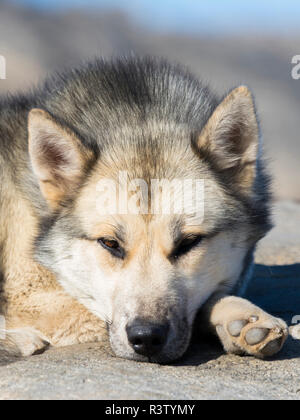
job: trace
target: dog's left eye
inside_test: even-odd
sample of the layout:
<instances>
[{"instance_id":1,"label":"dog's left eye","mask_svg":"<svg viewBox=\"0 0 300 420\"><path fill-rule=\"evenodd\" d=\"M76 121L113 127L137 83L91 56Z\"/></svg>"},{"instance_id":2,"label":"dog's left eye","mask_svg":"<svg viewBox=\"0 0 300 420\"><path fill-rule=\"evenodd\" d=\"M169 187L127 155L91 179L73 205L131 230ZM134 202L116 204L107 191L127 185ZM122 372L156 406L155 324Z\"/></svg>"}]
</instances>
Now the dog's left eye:
<instances>
[{"instance_id":1,"label":"dog's left eye","mask_svg":"<svg viewBox=\"0 0 300 420\"><path fill-rule=\"evenodd\" d=\"M110 252L115 256L122 259L124 258L124 251L123 249L116 240L111 239L107 238L99 238L97 241L101 246Z\"/></svg>"},{"instance_id":2,"label":"dog's left eye","mask_svg":"<svg viewBox=\"0 0 300 420\"><path fill-rule=\"evenodd\" d=\"M183 255L186 254L192 249L201 243L204 238L204 237L200 235L195 235L197 236L193 236L187 237L181 240L175 248L172 253L171 256L172 259L177 259Z\"/></svg>"}]
</instances>

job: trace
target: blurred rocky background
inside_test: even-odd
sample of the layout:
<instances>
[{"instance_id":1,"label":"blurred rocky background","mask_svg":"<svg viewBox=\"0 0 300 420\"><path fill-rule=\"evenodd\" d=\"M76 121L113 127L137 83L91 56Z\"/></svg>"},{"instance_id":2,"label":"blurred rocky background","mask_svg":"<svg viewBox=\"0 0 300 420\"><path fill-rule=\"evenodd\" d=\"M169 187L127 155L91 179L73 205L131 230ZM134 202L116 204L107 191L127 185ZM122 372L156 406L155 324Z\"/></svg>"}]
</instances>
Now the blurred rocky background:
<instances>
[{"instance_id":1,"label":"blurred rocky background","mask_svg":"<svg viewBox=\"0 0 300 420\"><path fill-rule=\"evenodd\" d=\"M6 58L6 80L0 80L0 94L27 89L53 71L75 65L96 55L109 57L129 53L160 55L189 66L195 74L211 84L216 92L223 93L228 89L242 83L249 85L255 93L269 165L274 177L274 192L276 198L300 201L300 171L299 167L300 147L300 81L292 78L292 57L300 53L300 5L298 1L288 0L284 2L264 0L259 1L215 0L162 0L133 0L125 2L121 0L77 1L56 1L34 0L0 1L0 54Z\"/></svg>"}]
</instances>

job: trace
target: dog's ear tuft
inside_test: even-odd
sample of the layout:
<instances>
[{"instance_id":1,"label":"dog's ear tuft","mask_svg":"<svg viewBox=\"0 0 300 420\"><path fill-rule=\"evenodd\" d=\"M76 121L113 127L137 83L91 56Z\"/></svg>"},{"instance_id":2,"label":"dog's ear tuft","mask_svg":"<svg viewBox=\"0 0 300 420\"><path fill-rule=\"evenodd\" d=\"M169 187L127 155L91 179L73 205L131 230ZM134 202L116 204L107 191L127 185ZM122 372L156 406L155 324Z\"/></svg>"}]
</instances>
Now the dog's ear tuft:
<instances>
[{"instance_id":1,"label":"dog's ear tuft","mask_svg":"<svg viewBox=\"0 0 300 420\"><path fill-rule=\"evenodd\" d=\"M254 103L252 95L248 88L244 86L240 86L232 91L220 104L215 110L197 139L197 145L198 153L203 156L207 156L219 171L229 175L231 179L242 192L249 192L252 187L256 171L256 163L258 150L259 132Z\"/></svg>"},{"instance_id":2,"label":"dog's ear tuft","mask_svg":"<svg viewBox=\"0 0 300 420\"><path fill-rule=\"evenodd\" d=\"M33 170L38 179L41 190L51 208L57 209L62 201L68 197L74 190L81 180L87 165L92 157L92 153L84 147L78 138L69 130L58 124L46 111L39 109L34 109L30 111L28 120L29 150Z\"/></svg>"}]
</instances>

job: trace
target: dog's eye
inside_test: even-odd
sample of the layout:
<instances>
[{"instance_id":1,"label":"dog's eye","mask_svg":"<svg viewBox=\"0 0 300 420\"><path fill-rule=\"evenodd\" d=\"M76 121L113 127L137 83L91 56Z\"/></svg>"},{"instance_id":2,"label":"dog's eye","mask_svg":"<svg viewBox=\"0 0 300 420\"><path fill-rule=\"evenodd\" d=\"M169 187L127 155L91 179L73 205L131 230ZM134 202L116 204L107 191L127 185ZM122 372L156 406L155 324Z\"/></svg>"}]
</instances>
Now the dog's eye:
<instances>
[{"instance_id":1,"label":"dog's eye","mask_svg":"<svg viewBox=\"0 0 300 420\"><path fill-rule=\"evenodd\" d=\"M97 242L104 248L110 252L115 256L122 259L124 258L124 251L122 247L120 247L119 243L115 240L107 238L99 238Z\"/></svg>"},{"instance_id":2,"label":"dog's eye","mask_svg":"<svg viewBox=\"0 0 300 420\"><path fill-rule=\"evenodd\" d=\"M171 258L176 260L177 259L183 255L188 253L189 251L195 247L200 244L204 237L200 235L195 235L197 236L193 236L187 237L181 240L176 246L171 255Z\"/></svg>"}]
</instances>

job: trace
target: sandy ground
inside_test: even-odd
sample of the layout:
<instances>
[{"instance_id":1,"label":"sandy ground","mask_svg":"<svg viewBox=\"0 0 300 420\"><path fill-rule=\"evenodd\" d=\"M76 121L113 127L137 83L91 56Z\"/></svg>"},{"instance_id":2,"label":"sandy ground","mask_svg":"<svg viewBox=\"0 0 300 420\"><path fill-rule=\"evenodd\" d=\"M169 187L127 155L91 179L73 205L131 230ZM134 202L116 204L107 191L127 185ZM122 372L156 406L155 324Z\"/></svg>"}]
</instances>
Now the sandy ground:
<instances>
[{"instance_id":1,"label":"sandy ground","mask_svg":"<svg viewBox=\"0 0 300 420\"><path fill-rule=\"evenodd\" d=\"M300 342L290 338L278 356L264 361L249 357L227 356L218 345L205 340L193 344L185 357L174 365L164 366L128 361L113 357L104 349L95 344L50 350L43 354L19 361L2 361L0 369L0 399L231 399L300 399ZM256 255L257 264L254 279L248 291L249 298L269 311L282 317L291 325L293 315L300 314L300 205L289 202L283 202L275 206L275 219L276 227L260 244Z\"/></svg>"}]
</instances>

